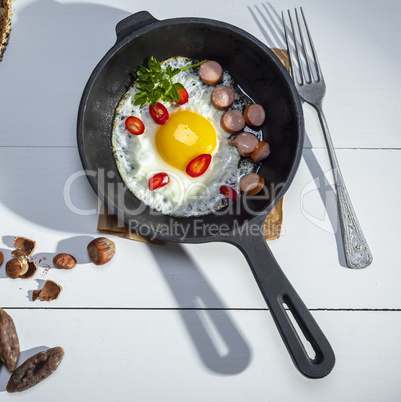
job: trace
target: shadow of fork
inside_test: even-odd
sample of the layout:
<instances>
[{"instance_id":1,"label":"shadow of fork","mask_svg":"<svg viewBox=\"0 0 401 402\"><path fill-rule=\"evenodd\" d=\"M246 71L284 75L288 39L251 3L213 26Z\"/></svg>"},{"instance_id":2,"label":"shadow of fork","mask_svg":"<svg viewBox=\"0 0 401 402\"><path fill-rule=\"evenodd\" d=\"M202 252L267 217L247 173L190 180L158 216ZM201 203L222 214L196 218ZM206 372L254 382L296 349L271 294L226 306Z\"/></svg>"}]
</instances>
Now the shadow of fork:
<instances>
[{"instance_id":1,"label":"shadow of fork","mask_svg":"<svg viewBox=\"0 0 401 402\"><path fill-rule=\"evenodd\" d=\"M308 148L308 152L303 152L303 158L315 182L319 184L317 188L332 228L332 232L335 236L337 249L338 259L340 265L347 268L340 227L340 223L337 209L333 200L336 196L333 186L327 182L325 175L314 153L310 139L305 131L305 139L304 150ZM281 49L287 49L284 31L282 24L282 19L280 15L269 2L260 4L260 6L254 4L253 8L248 5L248 10L262 34L266 42L269 47L277 47ZM290 46L295 43L292 36ZM310 63L314 64L314 61L308 57ZM305 64L306 68L305 62L301 60L301 64ZM308 104L304 107L310 107Z\"/></svg>"}]
</instances>

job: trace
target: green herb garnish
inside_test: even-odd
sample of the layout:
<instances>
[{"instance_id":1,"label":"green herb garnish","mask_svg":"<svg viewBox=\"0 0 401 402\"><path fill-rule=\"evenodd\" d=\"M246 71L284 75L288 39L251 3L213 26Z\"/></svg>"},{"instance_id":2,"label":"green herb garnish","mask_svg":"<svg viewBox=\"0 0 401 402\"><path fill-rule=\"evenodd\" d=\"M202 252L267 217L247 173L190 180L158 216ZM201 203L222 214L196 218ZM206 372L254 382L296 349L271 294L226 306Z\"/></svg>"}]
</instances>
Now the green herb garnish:
<instances>
[{"instance_id":1,"label":"green herb garnish","mask_svg":"<svg viewBox=\"0 0 401 402\"><path fill-rule=\"evenodd\" d=\"M134 105L144 105L145 103L149 103L154 107L159 99L165 102L180 101L180 95L178 91L184 89L183 85L179 83L173 83L171 78L184 70L199 66L207 60L181 68L172 69L170 65L165 69L161 69L161 63L157 61L154 57L150 57L148 64L148 68L141 66L137 72L137 87L138 91L134 97Z\"/></svg>"}]
</instances>

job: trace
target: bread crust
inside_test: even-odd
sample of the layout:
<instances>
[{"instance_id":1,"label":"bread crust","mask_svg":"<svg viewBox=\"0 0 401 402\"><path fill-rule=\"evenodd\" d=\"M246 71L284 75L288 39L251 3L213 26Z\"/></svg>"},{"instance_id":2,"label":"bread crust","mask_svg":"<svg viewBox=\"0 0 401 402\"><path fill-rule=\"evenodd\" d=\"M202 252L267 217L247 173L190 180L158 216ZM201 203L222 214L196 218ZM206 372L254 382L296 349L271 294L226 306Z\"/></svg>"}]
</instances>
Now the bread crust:
<instances>
[{"instance_id":1,"label":"bread crust","mask_svg":"<svg viewBox=\"0 0 401 402\"><path fill-rule=\"evenodd\" d=\"M14 0L0 0L0 61L2 60L5 49L8 43L11 29L11 17L12 13L11 8L11 4Z\"/></svg>"}]
</instances>

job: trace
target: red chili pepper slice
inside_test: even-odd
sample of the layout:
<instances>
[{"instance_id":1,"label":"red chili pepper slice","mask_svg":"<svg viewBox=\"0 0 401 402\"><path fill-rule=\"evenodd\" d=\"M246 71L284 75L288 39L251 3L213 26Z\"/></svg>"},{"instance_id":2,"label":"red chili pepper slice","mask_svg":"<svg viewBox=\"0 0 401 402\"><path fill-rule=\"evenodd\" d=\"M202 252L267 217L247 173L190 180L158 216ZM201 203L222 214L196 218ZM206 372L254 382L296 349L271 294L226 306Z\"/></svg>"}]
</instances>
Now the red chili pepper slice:
<instances>
[{"instance_id":1,"label":"red chili pepper slice","mask_svg":"<svg viewBox=\"0 0 401 402\"><path fill-rule=\"evenodd\" d=\"M210 154L201 154L195 158L188 164L186 168L186 172L189 176L194 177L198 177L205 173L205 172L208 168L210 164L212 157Z\"/></svg>"},{"instance_id":2,"label":"red chili pepper slice","mask_svg":"<svg viewBox=\"0 0 401 402\"><path fill-rule=\"evenodd\" d=\"M188 102L188 100L189 96L187 91L185 88L181 90L178 90L178 92L180 96L180 100L177 102L175 102L179 105L182 105Z\"/></svg>"},{"instance_id":3,"label":"red chili pepper slice","mask_svg":"<svg viewBox=\"0 0 401 402\"><path fill-rule=\"evenodd\" d=\"M225 197L233 200L236 201L238 200L238 195L236 191L231 187L227 185L222 185L220 188L220 193L225 196Z\"/></svg>"},{"instance_id":4,"label":"red chili pepper slice","mask_svg":"<svg viewBox=\"0 0 401 402\"><path fill-rule=\"evenodd\" d=\"M148 184L149 190L153 191L154 190L163 187L169 183L169 177L167 173L161 172L163 173L159 173L153 176L149 179Z\"/></svg>"},{"instance_id":5,"label":"red chili pepper slice","mask_svg":"<svg viewBox=\"0 0 401 402\"><path fill-rule=\"evenodd\" d=\"M140 135L144 133L145 127L142 121L138 118L133 116L129 116L125 121L125 125L128 131L132 134L136 135Z\"/></svg>"},{"instance_id":6,"label":"red chili pepper slice","mask_svg":"<svg viewBox=\"0 0 401 402\"><path fill-rule=\"evenodd\" d=\"M151 105L149 105L149 111L151 116L156 123L160 125L164 125L167 121L169 118L169 114L165 106L157 101L155 108Z\"/></svg>"}]
</instances>

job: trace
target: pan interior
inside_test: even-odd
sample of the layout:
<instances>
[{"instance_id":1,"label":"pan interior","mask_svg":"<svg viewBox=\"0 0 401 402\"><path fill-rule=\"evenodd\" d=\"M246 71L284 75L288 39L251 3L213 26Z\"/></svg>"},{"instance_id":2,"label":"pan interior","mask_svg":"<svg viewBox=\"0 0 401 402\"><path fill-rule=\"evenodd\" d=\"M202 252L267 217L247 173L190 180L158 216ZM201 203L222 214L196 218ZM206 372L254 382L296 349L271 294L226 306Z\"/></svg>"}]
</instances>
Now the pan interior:
<instances>
[{"instance_id":1,"label":"pan interior","mask_svg":"<svg viewBox=\"0 0 401 402\"><path fill-rule=\"evenodd\" d=\"M266 214L274 207L278 194L282 195L291 176L300 146L300 110L295 101L287 79L272 58L258 43L222 24L177 20L152 25L152 29L144 29L140 35L134 35L120 44L102 60L90 79L80 112L81 116L78 132L80 151L91 182L101 199L105 201L111 211L117 214L132 227L143 228L142 233L153 235L156 231L157 237L168 240L176 240L184 235L186 241L204 241L214 235L206 228L211 226L229 232L262 214ZM267 119L262 127L263 139L270 144L271 154L260 166L259 173L265 178L266 188L265 194L251 197L241 197L241 201L233 204L218 213L189 218L180 218L163 215L145 206L126 188L119 174L112 152L111 136L114 111L121 98L135 80L135 72L151 55L161 60L174 56L185 56L197 60L209 59L218 61L230 74L239 88L264 107Z\"/></svg>"}]
</instances>

